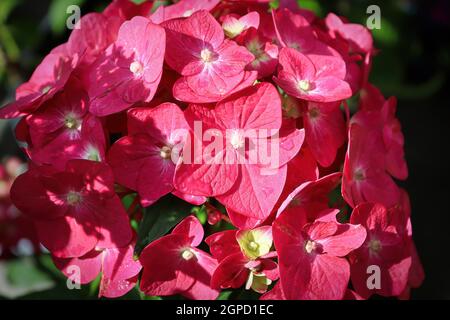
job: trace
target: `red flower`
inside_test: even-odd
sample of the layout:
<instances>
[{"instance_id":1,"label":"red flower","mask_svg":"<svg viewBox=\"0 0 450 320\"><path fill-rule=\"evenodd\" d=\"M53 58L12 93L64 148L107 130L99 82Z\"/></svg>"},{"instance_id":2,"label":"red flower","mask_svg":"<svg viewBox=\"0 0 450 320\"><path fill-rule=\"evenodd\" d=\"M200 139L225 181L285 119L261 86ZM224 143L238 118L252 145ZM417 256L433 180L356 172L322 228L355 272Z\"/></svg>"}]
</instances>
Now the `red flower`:
<instances>
[{"instance_id":1,"label":"red flower","mask_svg":"<svg viewBox=\"0 0 450 320\"><path fill-rule=\"evenodd\" d=\"M344 198L352 207L365 202L376 202L381 203L389 207L398 203L400 196L400 192L398 187L393 180L389 172L395 173L397 177L404 177L407 173L406 164L403 158L403 137L399 129L397 120L393 116L388 103L383 111L379 111L369 112L361 111L352 118L352 123L349 130L349 143L344 165L342 191ZM383 113L388 116L382 117ZM375 154L379 156L372 156Z\"/></svg>"},{"instance_id":2,"label":"red flower","mask_svg":"<svg viewBox=\"0 0 450 320\"><path fill-rule=\"evenodd\" d=\"M143 268L143 272L140 287L145 294L152 296L162 296L180 294L191 299L200 299L204 300L217 298L219 292L209 286L212 274L217 266L217 261L206 253L196 248L202 240L204 235L203 228L199 221L195 217L191 216L182 221L169 235L164 236L148 245L143 251L140 258Z\"/></svg>"},{"instance_id":3,"label":"red flower","mask_svg":"<svg viewBox=\"0 0 450 320\"><path fill-rule=\"evenodd\" d=\"M307 223L307 215L304 209L300 208L294 211L290 210L281 214L274 223L273 228L274 241L278 256L281 286L286 299L343 299L350 277L350 267L348 262L344 257L357 248L364 242L366 235L365 229L359 225L341 224L334 222L325 222L317 221L313 223Z\"/></svg>"},{"instance_id":4,"label":"red flower","mask_svg":"<svg viewBox=\"0 0 450 320\"><path fill-rule=\"evenodd\" d=\"M134 1L126 0L114 0L104 9L103 14L104 15L111 19L118 19L122 23L126 21L131 19L136 16L146 16L150 11L154 5L154 1L146 1L140 4L136 4Z\"/></svg>"},{"instance_id":5,"label":"red flower","mask_svg":"<svg viewBox=\"0 0 450 320\"><path fill-rule=\"evenodd\" d=\"M332 53L332 49L316 39L313 28L305 17L300 14L294 13L288 9L282 9L277 11L273 15L273 20L276 30L277 40L281 46L295 49L304 54L313 53L319 53L329 55Z\"/></svg>"},{"instance_id":6,"label":"red flower","mask_svg":"<svg viewBox=\"0 0 450 320\"><path fill-rule=\"evenodd\" d=\"M346 23L342 21L339 17L332 13L329 13L325 20L326 26L328 27L330 34L334 37L339 36L349 42L351 51L364 54L372 54L373 50L373 40L372 35L368 29L362 25L358 24L350 23Z\"/></svg>"},{"instance_id":7,"label":"red flower","mask_svg":"<svg viewBox=\"0 0 450 320\"><path fill-rule=\"evenodd\" d=\"M85 160L70 160L64 171L58 171L48 166L33 168L17 178L11 190L11 198L16 206L35 221L39 238L43 244L54 256L64 258L79 257L84 255L96 247L107 248L112 248L124 246L130 242L132 234L126 213L118 197L114 192L112 172L108 166L104 164ZM34 190L30 194L29 190Z\"/></svg>"},{"instance_id":8,"label":"red flower","mask_svg":"<svg viewBox=\"0 0 450 320\"><path fill-rule=\"evenodd\" d=\"M343 113L340 108L340 102L324 103L309 102L305 104L303 111L303 122L305 130L305 138L315 158L321 166L328 167L334 162L338 149L345 144L346 136L346 126Z\"/></svg>"},{"instance_id":9,"label":"red flower","mask_svg":"<svg viewBox=\"0 0 450 320\"><path fill-rule=\"evenodd\" d=\"M91 99L90 111L95 115L104 116L122 111L139 102L150 102L154 96L162 76L162 68L165 50L165 33L163 29L144 17L136 17L124 23L120 28L116 42L109 46L102 55L91 68L89 95Z\"/></svg>"},{"instance_id":10,"label":"red flower","mask_svg":"<svg viewBox=\"0 0 450 320\"><path fill-rule=\"evenodd\" d=\"M304 210L307 214L307 220L310 222L314 222L315 220L330 221L330 220L336 222L336 215L339 210L333 208L329 208L329 195L333 189L337 187L340 181L341 175L340 173L335 173L316 180L303 183L290 193L280 206L277 212L277 216L279 216L284 212L292 212L293 216L300 209Z\"/></svg>"},{"instance_id":11,"label":"red flower","mask_svg":"<svg viewBox=\"0 0 450 320\"><path fill-rule=\"evenodd\" d=\"M88 104L89 98L77 80L73 79L67 85L65 91L57 94L53 99L42 105L40 109L26 118L28 127L30 140L28 144L28 154L33 161L38 164L49 164L58 169L63 170L68 160L75 159L84 159L97 161L101 161L105 159L106 140L103 126L99 119L88 113Z\"/></svg>"},{"instance_id":12,"label":"red flower","mask_svg":"<svg viewBox=\"0 0 450 320\"><path fill-rule=\"evenodd\" d=\"M355 114L352 119L352 123L358 123L369 131L371 135L377 136L383 143L385 151L383 153L385 158L386 170L397 179L404 180L408 177L408 171L406 162L404 158L404 139L399 120L395 117L397 100L393 97L392 97L385 101L375 110L364 109Z\"/></svg>"},{"instance_id":13,"label":"red flower","mask_svg":"<svg viewBox=\"0 0 450 320\"><path fill-rule=\"evenodd\" d=\"M303 132L298 130L281 130L279 139L270 140L269 138L280 130L282 122L279 96L274 87L266 82L247 89L219 103L214 110L198 105L191 105L187 111L186 116L193 132L195 121L203 121L203 127L210 130L211 134L220 136L222 149L216 151L204 141L198 141L201 137L194 137L193 144L201 144L201 154L195 153L192 158L192 150L196 151L191 142L187 143L183 152L183 162L178 165L175 176L175 187L183 193L207 196L214 196L229 209L253 218L264 219L269 215L280 195L286 179L286 164L299 150L303 141ZM260 146L264 142L269 144L274 143L279 154L278 163L266 164L261 159L260 151L256 146ZM261 130L258 137L245 137L244 130ZM250 145L256 148L258 159L250 160L248 154ZM247 138L252 141L246 143Z\"/></svg>"},{"instance_id":14,"label":"red flower","mask_svg":"<svg viewBox=\"0 0 450 320\"><path fill-rule=\"evenodd\" d=\"M113 145L108 155L108 161L113 169L117 182L139 193L142 205L146 206L150 205L166 194L173 191L173 181L176 161L184 142L188 127L183 113L176 104L166 103L153 109L143 108L136 108L128 111L128 136L122 138Z\"/></svg>"},{"instance_id":15,"label":"red flower","mask_svg":"<svg viewBox=\"0 0 450 320\"><path fill-rule=\"evenodd\" d=\"M309 101L322 102L330 102L337 101L349 98L352 94L350 86L344 79L346 75L345 63L342 59L333 56L317 55L311 55L307 56L294 49L288 48L284 48L280 50L279 60L280 66L278 76L273 79L278 85L290 95L302 99Z\"/></svg>"},{"instance_id":16,"label":"red flower","mask_svg":"<svg viewBox=\"0 0 450 320\"><path fill-rule=\"evenodd\" d=\"M76 53L80 56L85 68L89 69L91 63L104 52L104 50L116 40L118 31L121 23L115 19L118 17L112 18L108 18L106 15L98 13L89 13L82 17L78 23L77 28L74 29L69 38L67 44L67 50L72 53Z\"/></svg>"},{"instance_id":17,"label":"red flower","mask_svg":"<svg viewBox=\"0 0 450 320\"><path fill-rule=\"evenodd\" d=\"M354 251L350 256L351 268L351 280L356 292L360 295L366 298L375 293L385 296L397 296L401 294L407 285L409 271L411 264L411 251L410 247L411 243L407 231L407 218L403 211L396 208L387 209L383 205L379 204L366 203L360 205L355 208L351 216L351 223L363 225L367 230L367 237L364 243L359 249ZM381 272L380 288L369 289L367 285L368 277L367 268L373 265L379 267Z\"/></svg>"},{"instance_id":18,"label":"red flower","mask_svg":"<svg viewBox=\"0 0 450 320\"><path fill-rule=\"evenodd\" d=\"M255 75L245 73L245 66L255 58L244 48L229 40L224 40L224 33L220 25L211 14L203 10L195 13L187 19L175 19L167 21L162 24L166 30L167 36L167 46L166 63L183 76L174 84L173 94L176 99L183 101L198 103L216 102L233 92L252 84L255 79Z\"/></svg>"}]
</instances>

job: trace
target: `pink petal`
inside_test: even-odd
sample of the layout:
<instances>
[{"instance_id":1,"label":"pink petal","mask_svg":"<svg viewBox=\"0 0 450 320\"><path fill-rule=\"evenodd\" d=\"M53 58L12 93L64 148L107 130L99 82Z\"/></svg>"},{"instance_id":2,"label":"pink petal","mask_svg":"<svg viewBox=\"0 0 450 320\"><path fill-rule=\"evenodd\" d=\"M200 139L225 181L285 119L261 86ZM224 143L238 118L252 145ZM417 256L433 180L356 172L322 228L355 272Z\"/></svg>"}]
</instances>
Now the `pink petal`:
<instances>
[{"instance_id":1,"label":"pink petal","mask_svg":"<svg viewBox=\"0 0 450 320\"><path fill-rule=\"evenodd\" d=\"M185 119L183 112L176 104L170 103L164 103L152 109L146 108L133 108L128 113L128 121L129 135L140 133L146 133L157 141L163 142L169 144L174 145L184 140L183 131L188 129L188 125Z\"/></svg>"},{"instance_id":2,"label":"pink petal","mask_svg":"<svg viewBox=\"0 0 450 320\"><path fill-rule=\"evenodd\" d=\"M236 230L228 230L215 233L206 238L205 241L208 245L210 249L211 254L220 262L221 261L228 256L241 251L240 247L236 239Z\"/></svg>"},{"instance_id":3,"label":"pink petal","mask_svg":"<svg viewBox=\"0 0 450 320\"><path fill-rule=\"evenodd\" d=\"M238 288L244 285L245 281L246 281L250 271L244 266L249 260L240 252L238 252L228 256L220 262L212 277L211 282L211 287L218 289L234 288Z\"/></svg>"},{"instance_id":4,"label":"pink petal","mask_svg":"<svg viewBox=\"0 0 450 320\"><path fill-rule=\"evenodd\" d=\"M216 116L219 123L223 124L225 128L234 129L250 129L267 130L267 136L271 136L270 130L278 130L281 126L281 103L279 95L275 87L268 83L262 83L248 88L222 101L216 106L215 111Z\"/></svg>"},{"instance_id":5,"label":"pink petal","mask_svg":"<svg viewBox=\"0 0 450 320\"><path fill-rule=\"evenodd\" d=\"M100 202L96 199L91 200L91 205L95 207L95 214L97 218L98 230L100 234L98 237L99 240L97 246L101 248L107 248L124 247L132 240L132 230L130 225L128 216L118 196L115 195L111 198Z\"/></svg>"},{"instance_id":6,"label":"pink petal","mask_svg":"<svg viewBox=\"0 0 450 320\"><path fill-rule=\"evenodd\" d=\"M286 178L287 167L285 166L271 172L253 165L241 165L241 177L230 191L225 194L215 197L229 209L251 217L263 220L268 217L281 194Z\"/></svg>"},{"instance_id":7,"label":"pink petal","mask_svg":"<svg viewBox=\"0 0 450 320\"><path fill-rule=\"evenodd\" d=\"M55 257L64 258L80 257L92 250L96 245L98 241L98 234L93 226L93 222L88 213L83 214L78 214L76 218L72 216L67 216L46 221L42 220L36 221L36 228L39 238L42 243Z\"/></svg>"},{"instance_id":8,"label":"pink petal","mask_svg":"<svg viewBox=\"0 0 450 320\"><path fill-rule=\"evenodd\" d=\"M324 167L328 167L334 162L337 151L344 143L346 138L346 127L344 117L342 112L340 109L340 102L336 103L318 103L308 102L308 109L305 113L303 119L307 141L310 148L318 162Z\"/></svg>"},{"instance_id":9,"label":"pink petal","mask_svg":"<svg viewBox=\"0 0 450 320\"><path fill-rule=\"evenodd\" d=\"M342 100L346 99L352 96L352 91L349 85L346 81L340 79L333 76L327 76L316 79L313 83L314 89L310 91L306 94L299 94L303 98L309 101L322 102L330 102Z\"/></svg>"},{"instance_id":10,"label":"pink petal","mask_svg":"<svg viewBox=\"0 0 450 320\"><path fill-rule=\"evenodd\" d=\"M323 246L324 251L331 255L341 257L345 256L354 250L360 247L364 242L366 238L366 232L365 228L360 225L344 224L340 224L335 234L327 238L320 241Z\"/></svg>"},{"instance_id":11,"label":"pink petal","mask_svg":"<svg viewBox=\"0 0 450 320\"><path fill-rule=\"evenodd\" d=\"M190 245L193 247L197 247L201 243L204 236L204 232L203 227L199 221L196 217L191 215L186 218L182 221L173 229L172 234L181 234L189 238L191 241Z\"/></svg>"},{"instance_id":12,"label":"pink petal","mask_svg":"<svg viewBox=\"0 0 450 320\"><path fill-rule=\"evenodd\" d=\"M221 45L224 39L224 34L220 25L208 11L201 10L196 12L186 19L177 19L166 21L161 25L166 29L167 35L167 53L165 58L168 65L182 75L192 75L197 73L202 69L199 63L201 51L208 46L212 52Z\"/></svg>"},{"instance_id":13,"label":"pink petal","mask_svg":"<svg viewBox=\"0 0 450 320\"><path fill-rule=\"evenodd\" d=\"M206 10L210 11L221 1L217 0L182 0L178 2L168 6L159 6L157 10L150 16L151 20L155 23L161 23L168 20L179 18L187 17L200 10Z\"/></svg>"},{"instance_id":14,"label":"pink petal","mask_svg":"<svg viewBox=\"0 0 450 320\"><path fill-rule=\"evenodd\" d=\"M173 94L176 99L182 101L194 103L207 103L219 101L232 94L252 85L255 81L257 77L257 71L248 71L230 78L221 78L215 73L213 73L216 82L213 87L210 82L206 81L204 75L200 73L200 76L188 77L183 77L176 81L173 88Z\"/></svg>"},{"instance_id":15,"label":"pink petal","mask_svg":"<svg viewBox=\"0 0 450 320\"><path fill-rule=\"evenodd\" d=\"M58 269L62 272L69 278L74 276L77 274L73 271L79 271L74 268L76 267L79 268L80 284L84 284L88 283L92 281L97 277L101 270L102 266L102 252L92 251L81 257L65 259L61 258L53 257L53 261Z\"/></svg>"},{"instance_id":16,"label":"pink petal","mask_svg":"<svg viewBox=\"0 0 450 320\"><path fill-rule=\"evenodd\" d=\"M103 116L119 112L138 102L148 102L152 100L161 79L163 62L165 50L165 34L164 29L154 24L144 17L134 17L133 19L124 23L119 30L117 41L108 48L95 64L90 76L91 80L89 91L91 102L90 111L96 115ZM140 74L134 74L131 69L134 63L138 63L142 69ZM152 35L151 39L142 35Z\"/></svg>"}]
</instances>

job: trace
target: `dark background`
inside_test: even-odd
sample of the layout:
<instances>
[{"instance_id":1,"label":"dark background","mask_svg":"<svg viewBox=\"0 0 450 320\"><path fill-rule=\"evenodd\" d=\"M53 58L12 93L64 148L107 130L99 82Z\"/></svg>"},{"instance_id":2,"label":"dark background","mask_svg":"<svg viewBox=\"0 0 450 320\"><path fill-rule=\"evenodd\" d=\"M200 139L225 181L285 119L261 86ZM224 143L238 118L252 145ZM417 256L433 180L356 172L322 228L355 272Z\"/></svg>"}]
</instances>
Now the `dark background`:
<instances>
[{"instance_id":1,"label":"dark background","mask_svg":"<svg viewBox=\"0 0 450 320\"><path fill-rule=\"evenodd\" d=\"M375 58L371 81L380 88L386 96L393 95L398 97L398 116L402 124L406 142L406 157L408 161L410 174L408 180L400 184L409 192L412 204L412 219L415 241L426 272L426 279L421 288L413 290L412 297L418 299L450 299L450 213L448 207L450 203L449 146L447 138L450 127L450 83L449 79L450 61L450 1L445 0L425 1L400 0L388 1L352 1L348 0L330 1L305 0L300 2L302 6L313 10L322 17L331 11L347 17L352 22L365 23L367 18L366 9L369 5L376 4L381 8L382 28L374 31L375 45L381 52ZM68 35L65 27L66 9L69 4L81 4L82 14L100 9L109 1L86 0L0 0L0 104L2 105L12 98L17 85L27 80L34 68L51 48L65 41ZM13 122L0 121L0 159L10 155L20 155L12 134Z\"/></svg>"}]
</instances>

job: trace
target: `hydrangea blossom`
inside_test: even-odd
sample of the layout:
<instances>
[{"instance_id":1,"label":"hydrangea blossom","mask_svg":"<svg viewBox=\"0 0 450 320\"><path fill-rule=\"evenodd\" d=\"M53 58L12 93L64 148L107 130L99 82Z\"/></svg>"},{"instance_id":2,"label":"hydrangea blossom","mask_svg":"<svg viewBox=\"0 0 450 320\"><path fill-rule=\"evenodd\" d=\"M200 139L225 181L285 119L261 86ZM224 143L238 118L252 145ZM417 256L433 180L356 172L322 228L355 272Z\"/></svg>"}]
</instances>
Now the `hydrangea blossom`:
<instances>
[{"instance_id":1,"label":"hydrangea blossom","mask_svg":"<svg viewBox=\"0 0 450 320\"><path fill-rule=\"evenodd\" d=\"M396 98L385 98L379 89L368 81L376 48L370 30L330 12L324 19L290 1L279 1L277 10L266 0L180 0L161 5L161 1L145 1L139 5L129 0L114 0L101 12L85 14L65 42L48 53L27 82L17 88L15 100L0 109L0 119L20 118L14 132L29 160L28 170L11 183L0 166L0 220L12 220L11 214L20 210L24 219L15 221L36 245L40 242L50 253L56 266L69 278L74 267L81 271L81 285L100 277L99 296L120 297L133 290L149 296L180 295L189 299L216 299L222 290L252 289L262 299L366 299L376 295L404 299L423 282L424 273L412 234L412 212L407 193L395 181L408 178L401 125L396 116ZM381 288L367 287L368 267L379 266ZM18 239L0 233L0 240L10 248Z\"/></svg>"}]
</instances>

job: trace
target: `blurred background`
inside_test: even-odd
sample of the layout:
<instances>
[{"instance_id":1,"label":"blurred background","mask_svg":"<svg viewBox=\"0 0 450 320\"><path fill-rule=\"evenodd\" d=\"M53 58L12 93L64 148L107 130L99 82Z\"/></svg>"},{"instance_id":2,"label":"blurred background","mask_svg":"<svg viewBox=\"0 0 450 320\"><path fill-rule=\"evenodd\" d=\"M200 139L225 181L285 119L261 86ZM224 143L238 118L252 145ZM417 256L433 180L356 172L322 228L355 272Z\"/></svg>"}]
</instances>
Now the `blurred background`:
<instances>
[{"instance_id":1,"label":"blurred background","mask_svg":"<svg viewBox=\"0 0 450 320\"><path fill-rule=\"evenodd\" d=\"M450 194L449 155L447 138L450 124L450 0L423 1L403 0L384 1L364 0L300 0L300 6L313 10L322 18L330 11L347 17L350 21L365 24L367 17L366 8L376 3L381 9L381 29L373 31L376 46L381 52L375 57L370 81L381 89L385 96L396 95L399 101L397 114L402 124L406 142L406 156L409 166L410 178L401 185L409 192L412 204L412 220L415 240L426 274L426 279L421 288L413 290L412 299L450 299L450 258L448 249L450 245L450 213L448 207ZM48 255L34 256L33 252L40 250L32 229L28 228L28 222L11 207L3 194L14 177L22 171L24 158L15 141L13 133L15 122L0 120L0 298L95 298L98 282L79 290L67 290L66 281L54 267ZM102 9L110 1L104 0L0 0L0 106L13 99L16 86L28 79L35 67L51 49L67 40L68 32L65 26L67 6L75 4L81 6L82 14ZM124 298L139 298L138 293L133 291Z\"/></svg>"}]
</instances>

